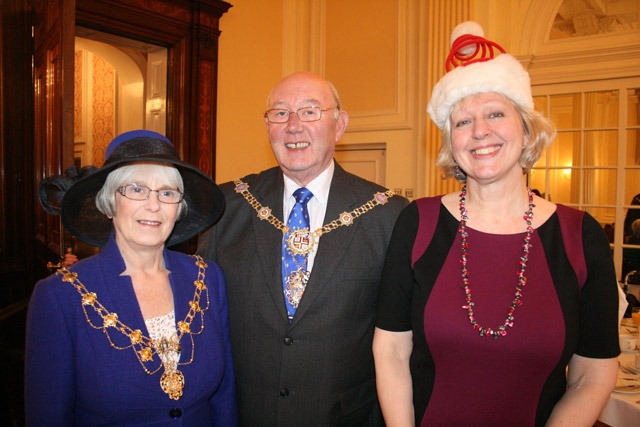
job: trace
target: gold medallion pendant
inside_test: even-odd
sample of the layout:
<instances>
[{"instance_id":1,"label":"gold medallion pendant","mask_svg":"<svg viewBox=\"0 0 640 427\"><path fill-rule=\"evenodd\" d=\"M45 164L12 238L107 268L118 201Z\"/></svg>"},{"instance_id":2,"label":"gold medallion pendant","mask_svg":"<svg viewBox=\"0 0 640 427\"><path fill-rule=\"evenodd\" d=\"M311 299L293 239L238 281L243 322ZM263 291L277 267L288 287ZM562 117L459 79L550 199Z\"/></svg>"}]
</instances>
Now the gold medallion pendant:
<instances>
[{"instance_id":1,"label":"gold medallion pendant","mask_svg":"<svg viewBox=\"0 0 640 427\"><path fill-rule=\"evenodd\" d=\"M286 281L286 285L285 296L293 308L297 308L304 292L310 275L310 273L302 268L300 268L293 272L287 277Z\"/></svg>"},{"instance_id":2,"label":"gold medallion pendant","mask_svg":"<svg viewBox=\"0 0 640 427\"><path fill-rule=\"evenodd\" d=\"M174 400L178 400L182 396L185 382L184 376L181 371L177 370L177 369L170 372L165 371L161 377L160 384L162 389L170 398Z\"/></svg>"},{"instance_id":3,"label":"gold medallion pendant","mask_svg":"<svg viewBox=\"0 0 640 427\"><path fill-rule=\"evenodd\" d=\"M311 252L315 244L316 239L314 235L310 233L308 228L289 230L289 235L287 241L287 246L290 252L294 255L300 255L305 256Z\"/></svg>"}]
</instances>

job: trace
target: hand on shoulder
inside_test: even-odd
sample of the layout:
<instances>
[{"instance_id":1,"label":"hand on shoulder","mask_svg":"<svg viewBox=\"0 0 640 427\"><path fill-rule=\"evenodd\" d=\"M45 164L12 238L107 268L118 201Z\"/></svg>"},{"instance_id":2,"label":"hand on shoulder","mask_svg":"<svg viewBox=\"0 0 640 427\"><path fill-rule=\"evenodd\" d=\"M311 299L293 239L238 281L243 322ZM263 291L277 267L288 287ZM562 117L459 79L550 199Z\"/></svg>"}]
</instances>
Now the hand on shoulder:
<instances>
[{"instance_id":1,"label":"hand on shoulder","mask_svg":"<svg viewBox=\"0 0 640 427\"><path fill-rule=\"evenodd\" d=\"M63 260L63 264L66 268L78 262L78 257L72 252L72 248L67 248L67 252L64 255Z\"/></svg>"}]
</instances>

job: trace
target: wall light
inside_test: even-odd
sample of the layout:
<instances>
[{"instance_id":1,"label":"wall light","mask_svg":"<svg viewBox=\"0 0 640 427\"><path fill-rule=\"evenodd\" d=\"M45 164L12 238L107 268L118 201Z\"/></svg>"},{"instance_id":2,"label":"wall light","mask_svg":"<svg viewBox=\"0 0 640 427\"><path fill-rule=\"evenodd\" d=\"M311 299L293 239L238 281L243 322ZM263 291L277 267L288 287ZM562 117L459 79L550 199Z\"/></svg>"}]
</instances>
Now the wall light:
<instances>
[{"instance_id":1,"label":"wall light","mask_svg":"<svg viewBox=\"0 0 640 427\"><path fill-rule=\"evenodd\" d=\"M150 112L154 114L155 115L159 115L162 110L163 105L163 101L162 98L158 97L156 98L152 98L150 101Z\"/></svg>"}]
</instances>

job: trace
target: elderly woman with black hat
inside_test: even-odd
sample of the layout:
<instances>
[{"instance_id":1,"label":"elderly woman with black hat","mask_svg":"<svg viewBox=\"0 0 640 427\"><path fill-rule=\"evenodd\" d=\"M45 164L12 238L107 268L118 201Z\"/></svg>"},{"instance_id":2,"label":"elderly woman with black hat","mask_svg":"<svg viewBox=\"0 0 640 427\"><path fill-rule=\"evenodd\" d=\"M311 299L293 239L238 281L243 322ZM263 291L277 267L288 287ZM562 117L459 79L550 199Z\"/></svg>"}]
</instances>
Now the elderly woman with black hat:
<instances>
[{"instance_id":1,"label":"elderly woman with black hat","mask_svg":"<svg viewBox=\"0 0 640 427\"><path fill-rule=\"evenodd\" d=\"M442 144L437 162L447 177L454 177L463 184L459 192L416 200L400 215L392 237L383 274L374 341L377 387L387 426L515 426L554 425L592 426L616 384L618 345L618 289L608 240L598 222L589 214L542 199L526 186L525 176L553 138L555 131L551 123L533 109L529 76L520 63L496 44L484 38L479 24L466 22L454 30L448 68L454 68L436 84L427 110L442 132ZM495 57L494 48L503 53Z\"/></svg>"},{"instance_id":2,"label":"elderly woman with black hat","mask_svg":"<svg viewBox=\"0 0 640 427\"><path fill-rule=\"evenodd\" d=\"M144 425L233 426L237 424L235 377L231 357L225 284L220 267L197 257L171 251L164 246L185 241L215 222L222 212L224 204L222 194L214 182L196 168L180 160L170 141L162 135L148 131L131 131L117 137L108 145L105 166L82 177L70 186L63 183L68 178L50 179L43 184L65 190L60 213L66 229L83 242L102 247L98 254L60 270L37 284L30 302L28 315L25 378L27 423L31 426L111 425ZM41 202L51 210L55 210L54 197L61 191L41 191Z\"/></svg>"}]
</instances>

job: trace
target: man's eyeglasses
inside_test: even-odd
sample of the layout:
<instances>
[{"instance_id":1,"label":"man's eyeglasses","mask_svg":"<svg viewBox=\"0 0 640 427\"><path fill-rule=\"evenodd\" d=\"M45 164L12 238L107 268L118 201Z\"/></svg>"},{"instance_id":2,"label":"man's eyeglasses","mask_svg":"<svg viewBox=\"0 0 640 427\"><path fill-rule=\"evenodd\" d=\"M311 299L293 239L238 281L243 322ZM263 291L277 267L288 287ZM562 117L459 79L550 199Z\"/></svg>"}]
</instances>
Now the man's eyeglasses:
<instances>
[{"instance_id":1,"label":"man's eyeglasses","mask_svg":"<svg viewBox=\"0 0 640 427\"><path fill-rule=\"evenodd\" d=\"M325 109L318 107L303 107L294 112L287 109L273 109L267 110L264 114L264 118L270 123L286 123L289 121L291 113L295 113L301 122L311 122L320 120L322 116L322 112L335 110L338 107L333 107Z\"/></svg>"},{"instance_id":2,"label":"man's eyeglasses","mask_svg":"<svg viewBox=\"0 0 640 427\"><path fill-rule=\"evenodd\" d=\"M144 186L133 183L119 187L117 190L121 195L131 200L140 201L147 200L152 192L157 192L159 202L167 204L176 204L181 202L183 198L183 193L176 189L167 189L153 190L145 186Z\"/></svg>"}]
</instances>

